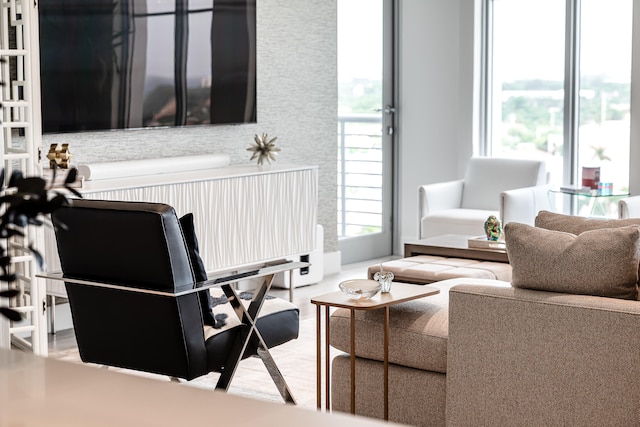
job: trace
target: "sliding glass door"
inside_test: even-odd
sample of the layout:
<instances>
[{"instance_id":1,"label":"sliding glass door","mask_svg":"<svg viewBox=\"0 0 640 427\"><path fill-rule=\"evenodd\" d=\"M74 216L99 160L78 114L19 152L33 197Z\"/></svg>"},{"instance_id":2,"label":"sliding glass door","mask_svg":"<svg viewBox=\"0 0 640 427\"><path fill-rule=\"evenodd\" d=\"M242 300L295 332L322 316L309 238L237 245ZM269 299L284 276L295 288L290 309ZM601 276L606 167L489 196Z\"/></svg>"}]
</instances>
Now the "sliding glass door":
<instances>
[{"instance_id":1,"label":"sliding glass door","mask_svg":"<svg viewBox=\"0 0 640 427\"><path fill-rule=\"evenodd\" d=\"M344 264L386 256L392 254L392 147L395 112L393 100L393 34L394 8L392 0L338 0L338 86L339 90L338 137L338 224L339 244Z\"/></svg>"}]
</instances>

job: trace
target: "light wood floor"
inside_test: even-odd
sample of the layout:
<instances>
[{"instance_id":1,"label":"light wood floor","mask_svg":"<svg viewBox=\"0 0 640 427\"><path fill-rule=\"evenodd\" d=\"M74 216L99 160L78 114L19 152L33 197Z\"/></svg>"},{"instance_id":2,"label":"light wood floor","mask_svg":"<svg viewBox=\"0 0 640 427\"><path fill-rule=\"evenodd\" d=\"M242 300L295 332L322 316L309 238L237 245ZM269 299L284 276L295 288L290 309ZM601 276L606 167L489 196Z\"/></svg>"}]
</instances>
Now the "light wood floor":
<instances>
[{"instance_id":1,"label":"light wood floor","mask_svg":"<svg viewBox=\"0 0 640 427\"><path fill-rule=\"evenodd\" d=\"M315 410L316 404L316 306L309 301L312 297L337 290L340 281L356 278L366 278L367 267L382 260L374 260L342 267L341 273L326 276L317 284L295 288L293 295L293 303L300 308L300 335L298 339L284 344L271 350L272 355L290 388L298 406ZM280 397L261 361L255 357L241 362L228 393L240 394L261 399L280 402ZM65 329L49 335L49 357L61 359L76 363L81 363L77 350L73 329ZM187 383L186 385L211 389L215 387L218 375L213 373ZM289 289L272 288L269 294L285 299L289 299ZM168 380L162 377L144 374L163 380ZM131 371L124 372L141 375Z\"/></svg>"}]
</instances>

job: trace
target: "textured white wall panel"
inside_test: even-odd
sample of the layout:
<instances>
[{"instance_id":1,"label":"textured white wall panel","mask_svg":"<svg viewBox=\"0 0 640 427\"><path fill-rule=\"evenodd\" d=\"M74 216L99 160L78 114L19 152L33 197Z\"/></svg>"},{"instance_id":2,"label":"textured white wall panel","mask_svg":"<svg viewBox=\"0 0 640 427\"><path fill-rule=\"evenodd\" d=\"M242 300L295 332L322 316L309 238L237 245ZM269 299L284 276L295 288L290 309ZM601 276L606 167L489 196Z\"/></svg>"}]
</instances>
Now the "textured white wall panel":
<instances>
[{"instance_id":1,"label":"textured white wall panel","mask_svg":"<svg viewBox=\"0 0 640 427\"><path fill-rule=\"evenodd\" d=\"M317 167L292 170L267 170L263 172L247 174L246 169L258 170L254 167L244 167L239 175L200 177L192 182L164 183L171 178L167 175L156 176L160 184L100 191L90 189L83 191L83 197L90 199L99 199L166 203L174 207L179 217L192 211L198 237L201 256L209 272L309 253L315 249L315 233L317 221ZM109 181L102 181L102 185L108 187Z\"/></svg>"}]
</instances>

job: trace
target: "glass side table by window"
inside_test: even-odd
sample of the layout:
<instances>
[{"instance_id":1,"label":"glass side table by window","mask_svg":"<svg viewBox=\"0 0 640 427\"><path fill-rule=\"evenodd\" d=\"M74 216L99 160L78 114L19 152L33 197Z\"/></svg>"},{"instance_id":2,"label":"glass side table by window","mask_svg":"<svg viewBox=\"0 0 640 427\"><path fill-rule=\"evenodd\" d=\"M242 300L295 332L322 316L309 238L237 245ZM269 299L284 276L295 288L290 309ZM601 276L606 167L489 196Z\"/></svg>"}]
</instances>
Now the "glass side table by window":
<instances>
[{"instance_id":1,"label":"glass side table by window","mask_svg":"<svg viewBox=\"0 0 640 427\"><path fill-rule=\"evenodd\" d=\"M627 191L613 189L609 192L605 192L597 190L584 191L578 190L569 190L557 188L549 190L549 200L551 208L555 212L574 215L597 218L618 218L618 201L629 196Z\"/></svg>"}]
</instances>

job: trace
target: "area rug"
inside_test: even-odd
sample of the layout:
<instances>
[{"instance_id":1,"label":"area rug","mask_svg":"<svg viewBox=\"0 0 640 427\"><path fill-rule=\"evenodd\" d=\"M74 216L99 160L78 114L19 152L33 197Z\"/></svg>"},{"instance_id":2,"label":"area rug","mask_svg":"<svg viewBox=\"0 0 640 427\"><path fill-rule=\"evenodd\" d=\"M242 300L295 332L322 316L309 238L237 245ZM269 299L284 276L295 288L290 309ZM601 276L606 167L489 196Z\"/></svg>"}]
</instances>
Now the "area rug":
<instances>
[{"instance_id":1,"label":"area rug","mask_svg":"<svg viewBox=\"0 0 640 427\"><path fill-rule=\"evenodd\" d=\"M287 383L298 406L316 410L316 327L315 318L301 319L299 338L281 345L270 350L271 354ZM231 383L228 393L274 402L284 402L261 360L256 357L246 359L241 362ZM181 384L187 387L196 387L214 390L219 377L217 373L211 373L188 382L181 379ZM56 352L50 352L49 357L76 363L82 363L77 348ZM162 381L169 381L168 377L115 368L109 368L110 370L152 378Z\"/></svg>"}]
</instances>

